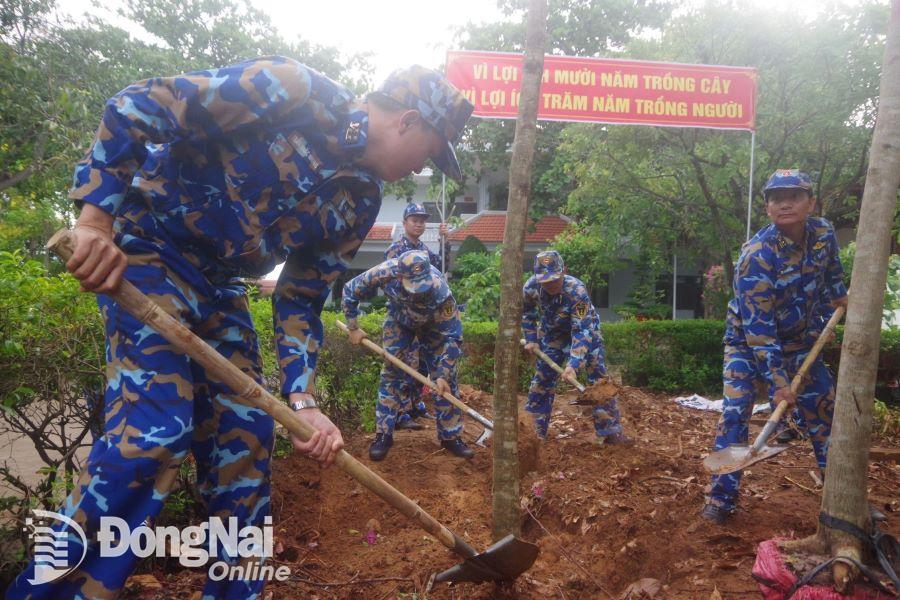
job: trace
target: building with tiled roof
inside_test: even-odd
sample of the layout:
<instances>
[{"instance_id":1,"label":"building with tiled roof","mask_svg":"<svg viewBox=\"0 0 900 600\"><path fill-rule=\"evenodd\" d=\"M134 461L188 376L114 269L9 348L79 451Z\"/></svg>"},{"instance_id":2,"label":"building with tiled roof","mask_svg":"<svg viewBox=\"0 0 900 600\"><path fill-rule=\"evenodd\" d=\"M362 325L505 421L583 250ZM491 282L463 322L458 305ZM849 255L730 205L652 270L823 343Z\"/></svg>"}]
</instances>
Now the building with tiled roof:
<instances>
[{"instance_id":1,"label":"building with tiled roof","mask_svg":"<svg viewBox=\"0 0 900 600\"><path fill-rule=\"evenodd\" d=\"M441 220L439 200L429 196L431 172L425 168L422 173L412 176L416 186L411 198L384 196L376 223L368 234L346 273L333 285L332 296L339 298L342 285L351 278L383 261L385 252L392 242L403 235L402 213L409 201L424 203L430 215L427 228L422 238L432 251L440 252L438 227ZM491 207L505 207L506 196L503 184L507 176L504 172L485 174L477 180L470 179L453 203L455 209L451 216L463 218L463 225L451 230L447 243L448 271L451 267L462 243L470 236L477 238L489 252L495 250L503 241L507 215L505 210L492 210ZM594 303L604 321L618 320L615 307L626 302L638 279L632 268L626 266L606 276L607 286L598 288L595 292ZM535 222L530 222L526 231L523 266L525 273L531 270L534 254L549 247L553 239L574 223L563 215L547 215ZM700 278L697 270L685 264L679 270L677 280L678 318L689 318L699 315L700 297ZM257 283L262 294L271 293L280 268ZM660 279L659 288L667 298L671 298L672 286L670 276L668 284Z\"/></svg>"},{"instance_id":2,"label":"building with tiled roof","mask_svg":"<svg viewBox=\"0 0 900 600\"><path fill-rule=\"evenodd\" d=\"M379 241L389 241L393 239L392 234L397 224L380 224L376 223L369 232L365 240L374 242Z\"/></svg>"},{"instance_id":3,"label":"building with tiled roof","mask_svg":"<svg viewBox=\"0 0 900 600\"><path fill-rule=\"evenodd\" d=\"M464 226L456 229L449 236L450 243L461 242L471 236L476 237L490 249L503 241L506 222L506 211L489 211L480 212L466 220ZM568 227L570 221L567 217L558 215L547 215L536 222L530 221L527 227L525 240L526 246L536 246L538 250L542 249L551 241Z\"/></svg>"}]
</instances>

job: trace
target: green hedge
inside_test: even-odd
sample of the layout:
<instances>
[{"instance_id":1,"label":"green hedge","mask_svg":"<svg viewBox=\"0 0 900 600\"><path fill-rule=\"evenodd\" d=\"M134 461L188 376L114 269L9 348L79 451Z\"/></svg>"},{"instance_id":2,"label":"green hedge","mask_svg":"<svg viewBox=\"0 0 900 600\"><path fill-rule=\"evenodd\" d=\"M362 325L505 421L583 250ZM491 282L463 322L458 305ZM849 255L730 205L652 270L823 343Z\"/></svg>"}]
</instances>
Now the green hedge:
<instances>
[{"instance_id":1,"label":"green hedge","mask_svg":"<svg viewBox=\"0 0 900 600\"><path fill-rule=\"evenodd\" d=\"M621 321L602 325L608 366L619 370L625 384L671 393L690 392L717 394L721 391L723 321L713 320Z\"/></svg>"},{"instance_id":2,"label":"green hedge","mask_svg":"<svg viewBox=\"0 0 900 600\"><path fill-rule=\"evenodd\" d=\"M900 381L900 328L894 328L881 331L878 366L875 395L879 400L896 405L900 405L900 390L897 386ZM843 339L844 325L837 327L837 340L823 350L825 361L833 367L835 374L837 374L840 360L840 344Z\"/></svg>"},{"instance_id":3,"label":"green hedge","mask_svg":"<svg viewBox=\"0 0 900 600\"><path fill-rule=\"evenodd\" d=\"M696 392L715 396L721 394L723 320L696 320L672 321L623 321L603 324L608 366L620 375L625 384L667 393ZM381 360L362 348L352 347L333 323L340 315L325 311L323 318L326 339L319 360L317 387L325 403L340 418L372 427ZM459 367L459 381L491 392L494 382L494 347L497 323L464 321L464 354ZM882 331L878 379L877 398L891 402L891 390L887 384L900 375L900 330ZM257 320L264 349L266 374L277 381L276 366L271 348L271 327ZM360 323L373 341L380 343L383 311L361 317ZM520 367L520 391L526 391L533 372L533 360L523 355ZM838 341L825 348L825 359L837 372L842 328L838 328ZM260 309L254 305L254 316L265 315L266 323L271 322L271 308ZM267 299L253 304L268 304Z\"/></svg>"}]
</instances>

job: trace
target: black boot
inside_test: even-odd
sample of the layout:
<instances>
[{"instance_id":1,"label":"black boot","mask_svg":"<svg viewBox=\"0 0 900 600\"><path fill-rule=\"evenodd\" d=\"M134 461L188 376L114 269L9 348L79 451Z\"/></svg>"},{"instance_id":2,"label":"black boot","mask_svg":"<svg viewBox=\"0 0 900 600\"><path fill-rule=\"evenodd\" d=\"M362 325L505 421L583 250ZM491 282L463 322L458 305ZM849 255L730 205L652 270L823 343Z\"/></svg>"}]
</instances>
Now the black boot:
<instances>
[{"instance_id":1,"label":"black boot","mask_svg":"<svg viewBox=\"0 0 900 600\"><path fill-rule=\"evenodd\" d=\"M425 427L416 421L414 415L413 417L411 412L406 415L402 415L407 418L399 418L395 426L395 430L398 429L417 430L421 430Z\"/></svg>"},{"instance_id":2,"label":"black boot","mask_svg":"<svg viewBox=\"0 0 900 600\"><path fill-rule=\"evenodd\" d=\"M781 445L788 444L801 437L799 432L793 428L789 427L783 430L776 435L775 440L775 444Z\"/></svg>"},{"instance_id":3,"label":"black boot","mask_svg":"<svg viewBox=\"0 0 900 600\"><path fill-rule=\"evenodd\" d=\"M421 407L412 407L414 408L407 413L414 419L422 418L427 419L434 419L434 416L428 412L427 408Z\"/></svg>"},{"instance_id":4,"label":"black boot","mask_svg":"<svg viewBox=\"0 0 900 600\"><path fill-rule=\"evenodd\" d=\"M446 449L455 456L462 458L471 459L475 454L460 437L458 437L451 440L447 440L441 441L441 446Z\"/></svg>"},{"instance_id":5,"label":"black boot","mask_svg":"<svg viewBox=\"0 0 900 600\"><path fill-rule=\"evenodd\" d=\"M369 448L369 456L372 461L380 461L385 458L393 442L392 435L389 434L377 433L374 440Z\"/></svg>"},{"instance_id":6,"label":"black boot","mask_svg":"<svg viewBox=\"0 0 900 600\"><path fill-rule=\"evenodd\" d=\"M717 525L721 525L725 523L727 519L731 516L731 513L711 503L706 503L700 513L700 517Z\"/></svg>"}]
</instances>

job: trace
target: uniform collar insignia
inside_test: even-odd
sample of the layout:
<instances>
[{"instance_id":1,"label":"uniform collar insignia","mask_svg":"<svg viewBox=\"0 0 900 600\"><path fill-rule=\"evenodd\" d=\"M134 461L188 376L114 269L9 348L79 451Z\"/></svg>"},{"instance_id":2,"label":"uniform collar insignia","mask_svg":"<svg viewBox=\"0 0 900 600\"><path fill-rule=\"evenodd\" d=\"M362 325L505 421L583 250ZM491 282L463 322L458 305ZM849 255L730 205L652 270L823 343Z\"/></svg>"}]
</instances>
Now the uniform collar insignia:
<instances>
[{"instance_id":1,"label":"uniform collar insignia","mask_svg":"<svg viewBox=\"0 0 900 600\"><path fill-rule=\"evenodd\" d=\"M355 157L362 154L367 144L368 122L368 116L364 109L353 110L345 117L338 130L337 141L342 154Z\"/></svg>"},{"instance_id":2,"label":"uniform collar insignia","mask_svg":"<svg viewBox=\"0 0 900 600\"><path fill-rule=\"evenodd\" d=\"M360 135L360 131L363 124L359 121L351 121L348 126L345 132L344 139L344 143L348 145L352 145L358 143Z\"/></svg>"}]
</instances>

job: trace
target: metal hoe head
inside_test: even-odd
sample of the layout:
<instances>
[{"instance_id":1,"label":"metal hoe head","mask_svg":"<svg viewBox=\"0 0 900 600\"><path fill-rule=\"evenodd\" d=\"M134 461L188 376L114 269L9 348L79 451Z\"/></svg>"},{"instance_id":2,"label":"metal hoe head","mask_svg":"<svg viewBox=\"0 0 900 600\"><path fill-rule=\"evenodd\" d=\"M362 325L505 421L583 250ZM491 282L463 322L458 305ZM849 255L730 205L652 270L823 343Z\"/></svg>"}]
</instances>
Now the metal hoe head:
<instances>
[{"instance_id":1,"label":"metal hoe head","mask_svg":"<svg viewBox=\"0 0 900 600\"><path fill-rule=\"evenodd\" d=\"M484 428L482 432L476 440L475 443L478 445L483 447L486 446L485 442L491 438L493 434L492 429Z\"/></svg>"},{"instance_id":2,"label":"metal hoe head","mask_svg":"<svg viewBox=\"0 0 900 600\"><path fill-rule=\"evenodd\" d=\"M710 472L717 475L722 475L738 471L758 462L771 458L792 447L791 445L763 445L759 451L754 454L749 445L732 445L726 448L710 454L703 461L704 467Z\"/></svg>"},{"instance_id":3,"label":"metal hoe head","mask_svg":"<svg viewBox=\"0 0 900 600\"><path fill-rule=\"evenodd\" d=\"M534 544L524 541L510 534L500 540L483 552L468 558L463 562L436 575L432 583L451 582L472 582L477 583L489 581L504 582L513 580L532 566L539 552L539 548Z\"/></svg>"}]
</instances>

